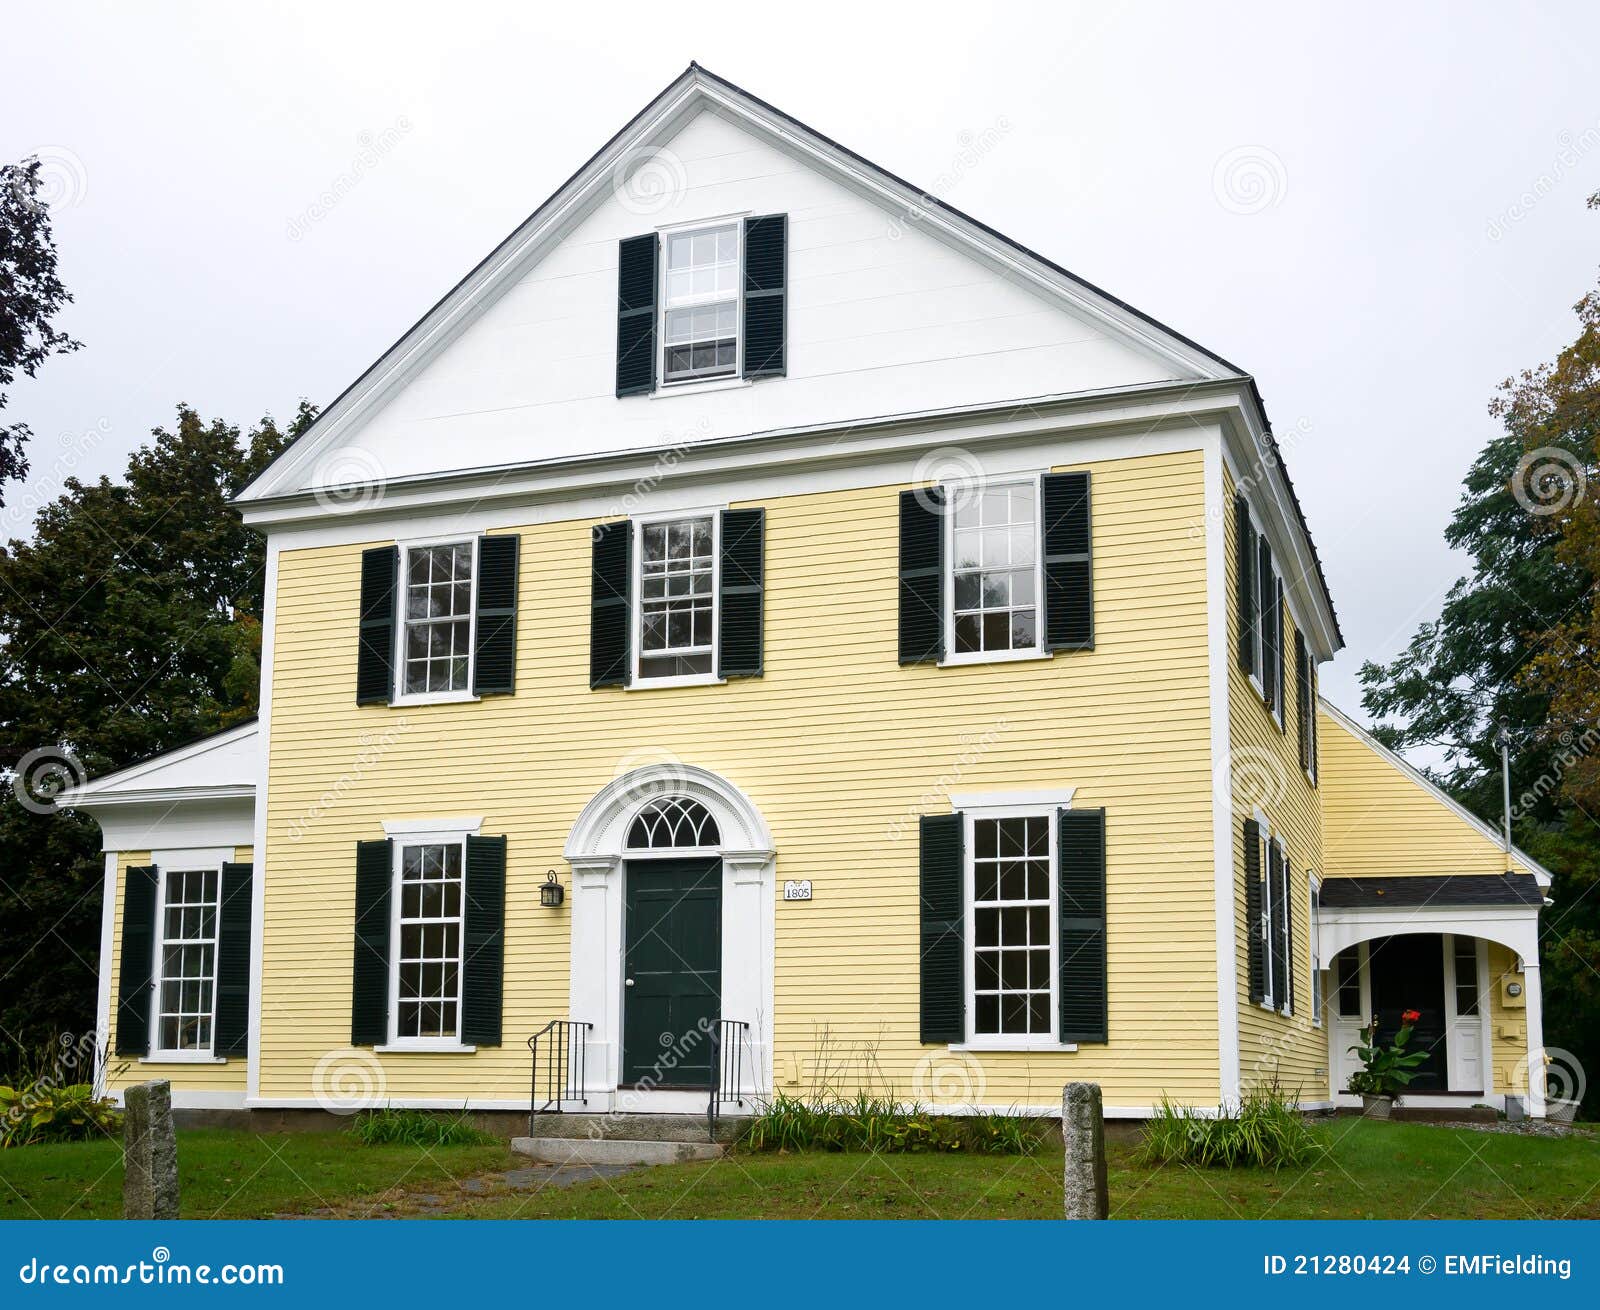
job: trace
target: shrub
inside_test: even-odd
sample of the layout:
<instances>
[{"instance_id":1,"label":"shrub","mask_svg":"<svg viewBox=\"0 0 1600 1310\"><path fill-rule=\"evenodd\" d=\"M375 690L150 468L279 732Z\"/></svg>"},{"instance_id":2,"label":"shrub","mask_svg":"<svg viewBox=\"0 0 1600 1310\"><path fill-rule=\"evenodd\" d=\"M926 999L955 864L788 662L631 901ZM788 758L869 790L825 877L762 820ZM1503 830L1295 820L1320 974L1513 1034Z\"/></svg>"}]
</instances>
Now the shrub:
<instances>
[{"instance_id":1,"label":"shrub","mask_svg":"<svg viewBox=\"0 0 1600 1310\"><path fill-rule=\"evenodd\" d=\"M66 1142L120 1135L121 1114L109 1099L95 1097L92 1086L86 1083L57 1086L49 1077L42 1077L18 1088L0 1085L0 1148L18 1147L47 1142Z\"/></svg>"},{"instance_id":2,"label":"shrub","mask_svg":"<svg viewBox=\"0 0 1600 1310\"><path fill-rule=\"evenodd\" d=\"M1327 1147L1302 1116L1276 1089L1249 1093L1235 1108L1224 1107L1221 1115L1203 1115L1188 1107L1175 1106L1165 1098L1143 1129L1138 1156L1141 1163L1183 1163L1226 1168L1300 1166L1322 1154Z\"/></svg>"},{"instance_id":3,"label":"shrub","mask_svg":"<svg viewBox=\"0 0 1600 1310\"><path fill-rule=\"evenodd\" d=\"M1029 1155L1037 1152L1050 1133L1050 1121L1012 1114L982 1112L969 1115L937 1115L922 1105L859 1093L852 1099L816 1097L810 1100L781 1093L768 1102L743 1133L739 1145L749 1151L862 1151L892 1153L956 1152Z\"/></svg>"},{"instance_id":4,"label":"shrub","mask_svg":"<svg viewBox=\"0 0 1600 1310\"><path fill-rule=\"evenodd\" d=\"M463 1115L459 1118L427 1111L386 1108L358 1114L349 1131L364 1146L403 1145L425 1148L444 1146L488 1145L500 1140L474 1127Z\"/></svg>"}]
</instances>

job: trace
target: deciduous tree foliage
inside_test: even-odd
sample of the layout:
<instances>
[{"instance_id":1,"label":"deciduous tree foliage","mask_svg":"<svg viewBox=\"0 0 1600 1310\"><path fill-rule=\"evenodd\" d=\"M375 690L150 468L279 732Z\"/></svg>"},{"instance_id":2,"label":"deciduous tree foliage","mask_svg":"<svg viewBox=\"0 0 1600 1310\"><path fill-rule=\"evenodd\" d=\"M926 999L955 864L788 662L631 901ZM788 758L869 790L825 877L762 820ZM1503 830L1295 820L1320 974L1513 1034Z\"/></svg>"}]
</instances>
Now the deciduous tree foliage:
<instances>
[{"instance_id":1,"label":"deciduous tree foliage","mask_svg":"<svg viewBox=\"0 0 1600 1310\"><path fill-rule=\"evenodd\" d=\"M67 482L64 494L39 512L31 541L12 540L0 553L0 763L14 765L30 751L53 746L70 752L92 777L253 716L258 696L264 554L261 536L245 528L226 502L311 421L314 412L304 402L287 430L265 417L242 440L239 428L179 406L176 423L134 454L121 481ZM63 1033L81 1034L93 1026L103 865L97 827L86 815L33 812L9 785L0 790L0 1070Z\"/></svg>"},{"instance_id":2,"label":"deciduous tree foliage","mask_svg":"<svg viewBox=\"0 0 1600 1310\"><path fill-rule=\"evenodd\" d=\"M1377 734L1398 749L1426 745L1444 750L1436 780L1478 815L1498 827L1502 817L1500 757L1494 731L1501 723L1510 731L1514 836L1520 845L1554 872L1553 902L1541 921L1546 1046L1566 1050L1587 1073L1586 1115L1600 1111L1600 663L1600 614L1594 604L1600 573L1600 469L1595 445L1600 432L1600 290L1578 302L1579 336L1555 361L1506 380L1489 409L1506 430L1487 445L1469 471L1445 540L1472 558L1473 572L1452 588L1437 619L1421 626L1405 651L1390 664L1363 666L1364 705L1381 723Z\"/></svg>"},{"instance_id":3,"label":"deciduous tree foliage","mask_svg":"<svg viewBox=\"0 0 1600 1310\"><path fill-rule=\"evenodd\" d=\"M59 312L72 298L56 275L56 250L47 206L41 198L40 162L35 157L14 165L0 165L0 411L6 406L6 390L19 371L31 378L50 355L74 351L82 345L52 325ZM0 506L4 505L4 483L24 477L29 469L25 446L31 432L25 423L0 424Z\"/></svg>"}]
</instances>

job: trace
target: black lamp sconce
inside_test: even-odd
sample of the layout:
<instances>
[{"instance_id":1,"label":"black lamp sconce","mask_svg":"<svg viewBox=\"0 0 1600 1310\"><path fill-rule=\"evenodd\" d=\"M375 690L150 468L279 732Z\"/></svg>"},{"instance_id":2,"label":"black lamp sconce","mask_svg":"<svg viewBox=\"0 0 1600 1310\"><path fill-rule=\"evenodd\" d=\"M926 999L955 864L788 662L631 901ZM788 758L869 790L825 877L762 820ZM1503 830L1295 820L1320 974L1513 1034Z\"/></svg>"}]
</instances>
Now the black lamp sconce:
<instances>
[{"instance_id":1,"label":"black lamp sconce","mask_svg":"<svg viewBox=\"0 0 1600 1310\"><path fill-rule=\"evenodd\" d=\"M540 904L545 907L560 907L564 902L564 889L558 880L558 876L553 868L547 872L547 879L545 883L540 889Z\"/></svg>"}]
</instances>

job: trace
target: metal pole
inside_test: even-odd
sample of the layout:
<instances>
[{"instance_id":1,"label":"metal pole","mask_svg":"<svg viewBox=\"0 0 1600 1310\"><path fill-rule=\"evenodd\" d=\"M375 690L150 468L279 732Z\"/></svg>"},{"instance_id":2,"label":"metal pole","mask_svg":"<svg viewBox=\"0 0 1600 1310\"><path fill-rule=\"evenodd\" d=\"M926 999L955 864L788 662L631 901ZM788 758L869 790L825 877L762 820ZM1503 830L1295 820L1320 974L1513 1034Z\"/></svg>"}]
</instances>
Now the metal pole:
<instances>
[{"instance_id":1,"label":"metal pole","mask_svg":"<svg viewBox=\"0 0 1600 1310\"><path fill-rule=\"evenodd\" d=\"M1509 867L1512 850L1512 824L1509 756L1510 733L1502 721L1499 730L1498 737L1501 754L1502 772L1504 849Z\"/></svg>"}]
</instances>

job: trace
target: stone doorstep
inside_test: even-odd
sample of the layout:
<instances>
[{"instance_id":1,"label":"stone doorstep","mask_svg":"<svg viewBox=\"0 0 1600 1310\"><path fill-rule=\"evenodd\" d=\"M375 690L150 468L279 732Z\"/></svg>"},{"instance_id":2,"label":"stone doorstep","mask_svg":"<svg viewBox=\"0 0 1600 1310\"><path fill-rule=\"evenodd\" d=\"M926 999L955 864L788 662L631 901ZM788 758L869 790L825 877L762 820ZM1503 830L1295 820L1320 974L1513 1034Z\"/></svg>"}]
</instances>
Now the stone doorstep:
<instances>
[{"instance_id":1,"label":"stone doorstep","mask_svg":"<svg viewBox=\"0 0 1600 1310\"><path fill-rule=\"evenodd\" d=\"M513 1151L531 1158L559 1165L658 1165L713 1160L724 1155L725 1147L720 1143L659 1140L633 1140L614 1138L560 1137L517 1137L512 1140Z\"/></svg>"},{"instance_id":2,"label":"stone doorstep","mask_svg":"<svg viewBox=\"0 0 1600 1310\"><path fill-rule=\"evenodd\" d=\"M529 1136L540 1139L621 1140L643 1142L680 1142L704 1144L709 1141L708 1123L705 1114L581 1113L535 1114ZM732 1141L748 1122L746 1117L723 1115L717 1121L717 1142Z\"/></svg>"}]
</instances>

